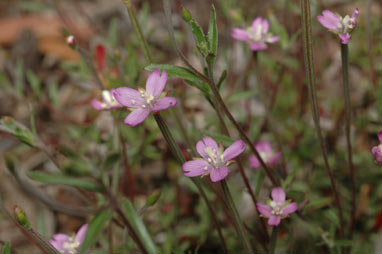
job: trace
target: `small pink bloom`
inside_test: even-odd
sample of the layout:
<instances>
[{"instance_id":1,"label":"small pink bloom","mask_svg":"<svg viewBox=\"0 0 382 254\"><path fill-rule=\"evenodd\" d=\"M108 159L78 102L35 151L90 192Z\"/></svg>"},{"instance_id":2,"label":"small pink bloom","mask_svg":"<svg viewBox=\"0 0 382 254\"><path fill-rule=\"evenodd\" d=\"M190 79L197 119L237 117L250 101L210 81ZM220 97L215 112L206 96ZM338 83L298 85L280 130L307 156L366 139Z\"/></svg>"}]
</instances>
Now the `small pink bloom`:
<instances>
[{"instance_id":1,"label":"small pink bloom","mask_svg":"<svg viewBox=\"0 0 382 254\"><path fill-rule=\"evenodd\" d=\"M103 90L102 93L102 97L103 101L95 100L97 99L92 100L91 105L97 110L108 110L115 109L123 106L117 101L116 100L113 95L113 90L109 91L107 90Z\"/></svg>"},{"instance_id":2,"label":"small pink bloom","mask_svg":"<svg viewBox=\"0 0 382 254\"><path fill-rule=\"evenodd\" d=\"M253 22L251 27L249 27L246 29L234 28L232 31L231 36L236 39L242 41L247 41L252 51L258 51L267 49L266 43L274 43L280 40L280 36L274 36L268 32L269 28L269 21L260 17L257 17Z\"/></svg>"},{"instance_id":3,"label":"small pink bloom","mask_svg":"<svg viewBox=\"0 0 382 254\"><path fill-rule=\"evenodd\" d=\"M185 176L191 177L200 176L204 176L209 174L211 181L216 182L220 181L227 177L229 170L228 166L231 162L231 160L241 154L245 150L246 144L241 140L236 140L233 144L223 151L223 147L219 147L215 140L210 137L206 136L201 140L197 142L196 147L197 151L202 158L189 161L185 162L182 167Z\"/></svg>"},{"instance_id":4,"label":"small pink bloom","mask_svg":"<svg viewBox=\"0 0 382 254\"><path fill-rule=\"evenodd\" d=\"M382 165L382 131L378 132L378 137L380 144L377 146L372 147L371 151L375 159L375 161L378 165Z\"/></svg>"},{"instance_id":5,"label":"small pink bloom","mask_svg":"<svg viewBox=\"0 0 382 254\"><path fill-rule=\"evenodd\" d=\"M272 195L272 199L267 202L267 205L260 203L256 204L258 210L262 216L269 218L268 223L271 226L278 226L281 220L286 217L290 214L295 212L298 208L297 203L293 202L286 201L286 196L285 192L282 187L277 187L272 190L271 197Z\"/></svg>"},{"instance_id":6,"label":"small pink bloom","mask_svg":"<svg viewBox=\"0 0 382 254\"><path fill-rule=\"evenodd\" d=\"M121 104L134 110L125 118L125 124L131 126L135 126L143 122L151 112L155 113L160 111L165 110L176 105L177 103L177 99L173 97L162 97L161 95L167 81L167 74L164 69L161 76L160 69L156 69L152 72L151 72L146 82L146 89L140 88L138 90L132 89L128 87L123 87L117 88L113 90L113 94L116 100Z\"/></svg>"},{"instance_id":7,"label":"small pink bloom","mask_svg":"<svg viewBox=\"0 0 382 254\"><path fill-rule=\"evenodd\" d=\"M266 141L259 141L261 142L257 142L255 146L260 155L263 160L267 165L271 165L275 163L279 158L281 156L281 152L274 153L274 152L271 146L270 142ZM249 158L249 164L250 168L254 168L256 169L261 167L260 161L258 160L256 156L252 155Z\"/></svg>"},{"instance_id":8,"label":"small pink bloom","mask_svg":"<svg viewBox=\"0 0 382 254\"><path fill-rule=\"evenodd\" d=\"M67 254L79 254L80 252L81 245L85 237L88 226L87 224L84 224L79 230L76 235L73 236L69 236L65 234L55 234L50 242L60 253Z\"/></svg>"},{"instance_id":9,"label":"small pink bloom","mask_svg":"<svg viewBox=\"0 0 382 254\"><path fill-rule=\"evenodd\" d=\"M359 13L359 9L357 7L350 18L349 14L344 17L343 17L328 10L324 10L322 13L322 16L318 16L317 18L320 23L326 28L330 31L339 35L342 44L347 44L351 37L350 33L352 32L356 25L356 19Z\"/></svg>"}]
</instances>

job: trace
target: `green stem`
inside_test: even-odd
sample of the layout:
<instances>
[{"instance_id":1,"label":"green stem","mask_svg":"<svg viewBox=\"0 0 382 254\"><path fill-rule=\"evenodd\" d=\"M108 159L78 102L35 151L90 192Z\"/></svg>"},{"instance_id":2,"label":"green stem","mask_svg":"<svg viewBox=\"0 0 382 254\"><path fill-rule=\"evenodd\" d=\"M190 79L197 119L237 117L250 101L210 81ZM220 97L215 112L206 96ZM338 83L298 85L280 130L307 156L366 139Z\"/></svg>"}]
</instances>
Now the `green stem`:
<instances>
[{"instance_id":1,"label":"green stem","mask_svg":"<svg viewBox=\"0 0 382 254\"><path fill-rule=\"evenodd\" d=\"M319 141L324 160L326 172L330 180L333 193L335 198L335 202L338 209L338 214L340 222L340 234L343 239L344 237L344 222L342 208L334 177L331 169L329 164L327 151L322 132L320 125L320 119L316 90L314 70L313 59L312 40L311 25L310 4L310 0L301 0L301 5L303 33L304 57L305 62L306 76L308 84L308 88L312 109L313 114L313 118Z\"/></svg>"},{"instance_id":2,"label":"green stem","mask_svg":"<svg viewBox=\"0 0 382 254\"><path fill-rule=\"evenodd\" d=\"M351 178L351 188L352 192L351 209L350 230L349 234L351 240L352 239L354 223L355 223L356 201L356 195L355 174L355 170L352 157L352 149L350 133L351 123L351 114L350 91L349 85L348 64L348 44L341 44L341 58L342 62L343 82L344 91L345 109L345 115L346 125L345 129L346 133L347 149L348 161L348 165L350 170Z\"/></svg>"},{"instance_id":3,"label":"green stem","mask_svg":"<svg viewBox=\"0 0 382 254\"><path fill-rule=\"evenodd\" d=\"M279 229L279 227L275 226L272 231L271 238L270 246L269 251L270 254L274 254L276 249L277 242L277 238Z\"/></svg>"},{"instance_id":4,"label":"green stem","mask_svg":"<svg viewBox=\"0 0 382 254\"><path fill-rule=\"evenodd\" d=\"M244 247L245 247L247 253L255 253L252 247L248 238L248 235L245 230L234 202L227 183L225 179L224 178L221 182L221 186L227 203L232 213L234 221L237 227L238 231L239 234L244 243Z\"/></svg>"},{"instance_id":5,"label":"green stem","mask_svg":"<svg viewBox=\"0 0 382 254\"><path fill-rule=\"evenodd\" d=\"M139 42L146 58L151 64L152 62L152 57L149 50L147 43L143 35L142 31L138 22L136 18L134 10L130 0L122 0L125 4L127 8L129 15L132 24L136 34L138 37Z\"/></svg>"}]
</instances>

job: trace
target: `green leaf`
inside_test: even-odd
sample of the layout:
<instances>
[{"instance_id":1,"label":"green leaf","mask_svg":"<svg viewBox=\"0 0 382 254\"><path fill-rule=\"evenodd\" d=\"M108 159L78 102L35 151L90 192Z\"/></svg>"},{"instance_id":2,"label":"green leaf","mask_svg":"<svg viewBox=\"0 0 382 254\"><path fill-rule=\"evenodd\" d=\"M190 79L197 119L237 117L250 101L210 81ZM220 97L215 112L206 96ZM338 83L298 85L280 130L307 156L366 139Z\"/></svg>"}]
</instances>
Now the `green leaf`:
<instances>
[{"instance_id":1,"label":"green leaf","mask_svg":"<svg viewBox=\"0 0 382 254\"><path fill-rule=\"evenodd\" d=\"M138 236L141 240L143 243L149 254L157 254L158 252L149 234L147 229L142 220L141 217L138 216L131 203L129 200L126 200L123 205L128 219L136 231Z\"/></svg>"},{"instance_id":2,"label":"green leaf","mask_svg":"<svg viewBox=\"0 0 382 254\"><path fill-rule=\"evenodd\" d=\"M162 70L166 70L167 74L172 77L176 77L184 79L187 83L197 88L203 92L204 93L208 94L210 90L209 86L200 78L190 70L188 68L177 66L165 64L152 64L145 67L145 69L149 71L153 71L154 69L158 68Z\"/></svg>"},{"instance_id":3,"label":"green leaf","mask_svg":"<svg viewBox=\"0 0 382 254\"><path fill-rule=\"evenodd\" d=\"M32 90L37 96L41 96L41 83L39 79L34 72L33 72L29 70L26 73L26 77L30 85Z\"/></svg>"},{"instance_id":4,"label":"green leaf","mask_svg":"<svg viewBox=\"0 0 382 254\"><path fill-rule=\"evenodd\" d=\"M199 25L195 20L192 20L190 21L192 32L193 33L197 43L197 46L201 54L205 57L208 55L208 44L206 38L202 29Z\"/></svg>"},{"instance_id":5,"label":"green leaf","mask_svg":"<svg viewBox=\"0 0 382 254\"><path fill-rule=\"evenodd\" d=\"M223 83L227 76L227 70L224 70L221 75L218 81L217 86L218 90L220 90Z\"/></svg>"},{"instance_id":6,"label":"green leaf","mask_svg":"<svg viewBox=\"0 0 382 254\"><path fill-rule=\"evenodd\" d=\"M306 209L310 208L314 209L318 209L329 205L333 202L333 198L331 197L321 197L323 198L318 198L311 201L306 205Z\"/></svg>"},{"instance_id":7,"label":"green leaf","mask_svg":"<svg viewBox=\"0 0 382 254\"><path fill-rule=\"evenodd\" d=\"M210 17L208 33L208 44L209 52L213 54L213 55L215 58L217 54L218 42L218 33L216 19L216 13L214 5L211 6Z\"/></svg>"},{"instance_id":8,"label":"green leaf","mask_svg":"<svg viewBox=\"0 0 382 254\"><path fill-rule=\"evenodd\" d=\"M97 238L97 237L103 230L105 226L105 225L111 217L112 213L111 210L104 210L96 215L90 223L89 223L85 238L82 244L80 254L85 254L88 249L96 242Z\"/></svg>"},{"instance_id":9,"label":"green leaf","mask_svg":"<svg viewBox=\"0 0 382 254\"><path fill-rule=\"evenodd\" d=\"M9 241L7 241L4 246L2 250L2 254L11 254L11 242Z\"/></svg>"},{"instance_id":10,"label":"green leaf","mask_svg":"<svg viewBox=\"0 0 382 254\"><path fill-rule=\"evenodd\" d=\"M257 94L257 91L255 90L250 90L246 91L243 91L232 94L228 99L228 102L233 103L231 102L236 102L236 101L248 99L252 97Z\"/></svg>"},{"instance_id":11,"label":"green leaf","mask_svg":"<svg viewBox=\"0 0 382 254\"><path fill-rule=\"evenodd\" d=\"M0 131L3 131L10 134L14 136L21 142L33 147L35 147L38 140L38 139L27 127L16 121L11 117L5 116L0 119Z\"/></svg>"},{"instance_id":12,"label":"green leaf","mask_svg":"<svg viewBox=\"0 0 382 254\"><path fill-rule=\"evenodd\" d=\"M89 179L68 176L61 173L54 174L50 174L39 172L29 172L28 175L33 180L48 184L59 184L68 185L70 186L82 188L87 190L92 191L98 192L103 190L102 186Z\"/></svg>"}]
</instances>

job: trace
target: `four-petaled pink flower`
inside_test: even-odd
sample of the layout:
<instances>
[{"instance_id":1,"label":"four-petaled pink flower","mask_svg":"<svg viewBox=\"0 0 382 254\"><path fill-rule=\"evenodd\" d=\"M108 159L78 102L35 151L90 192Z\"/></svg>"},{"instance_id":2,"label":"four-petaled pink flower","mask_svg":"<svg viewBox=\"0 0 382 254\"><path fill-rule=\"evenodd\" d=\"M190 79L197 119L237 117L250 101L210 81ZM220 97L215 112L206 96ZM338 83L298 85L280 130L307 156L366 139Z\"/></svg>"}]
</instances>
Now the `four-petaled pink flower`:
<instances>
[{"instance_id":1,"label":"four-petaled pink flower","mask_svg":"<svg viewBox=\"0 0 382 254\"><path fill-rule=\"evenodd\" d=\"M223 151L223 146L219 147L215 140L210 137L206 136L201 140L197 142L196 147L197 151L202 158L198 158L191 161L185 162L182 167L185 176L191 177L208 175L209 173L211 181L216 182L220 181L227 177L229 170L228 166L233 162L229 161L241 154L245 150L246 144L241 140L236 140L233 144Z\"/></svg>"},{"instance_id":2,"label":"four-petaled pink flower","mask_svg":"<svg viewBox=\"0 0 382 254\"><path fill-rule=\"evenodd\" d=\"M259 51L267 49L266 43L274 43L280 40L280 36L274 36L268 32L269 28L269 21L260 17L257 17L253 22L251 26L246 29L246 30L238 28L234 28L232 31L231 36L236 39L242 41L248 41L251 49L254 51Z\"/></svg>"},{"instance_id":3,"label":"four-petaled pink flower","mask_svg":"<svg viewBox=\"0 0 382 254\"><path fill-rule=\"evenodd\" d=\"M98 99L94 99L91 101L91 105L97 110L110 110L118 108L123 106L114 98L113 94L113 90L109 91L107 90L103 90L102 93L102 101L96 100Z\"/></svg>"},{"instance_id":4,"label":"four-petaled pink flower","mask_svg":"<svg viewBox=\"0 0 382 254\"><path fill-rule=\"evenodd\" d=\"M146 82L146 89L138 88L138 90L132 89L128 87L123 87L117 88L113 90L113 94L116 100L121 104L133 110L125 119L125 124L131 126L135 126L141 123L146 119L150 112L156 112L160 111L165 110L177 104L177 99L172 97L161 96L163 90L167 81L167 74L164 69L161 76L160 69L156 69L152 72L151 72Z\"/></svg>"},{"instance_id":5,"label":"four-petaled pink flower","mask_svg":"<svg viewBox=\"0 0 382 254\"><path fill-rule=\"evenodd\" d=\"M378 165L382 165L382 131L379 131L378 133L378 137L380 144L376 146L372 147L372 149L371 150L375 159L375 161Z\"/></svg>"},{"instance_id":6,"label":"four-petaled pink flower","mask_svg":"<svg viewBox=\"0 0 382 254\"><path fill-rule=\"evenodd\" d=\"M285 192L282 187L276 187L271 191L272 200L268 200L267 205L259 203L256 204L258 210L262 216L269 218L268 223L271 226L278 226L281 219L286 217L290 214L294 212L298 209L297 203L293 202L286 201L286 196Z\"/></svg>"},{"instance_id":7,"label":"four-petaled pink flower","mask_svg":"<svg viewBox=\"0 0 382 254\"><path fill-rule=\"evenodd\" d=\"M274 152L271 146L270 142L266 141L258 141L255 146L265 164L270 165L271 165L276 162L279 158L281 154L281 152L274 153ZM254 168L256 169L261 167L260 161L253 155L252 154L249 158L249 164L250 168Z\"/></svg>"},{"instance_id":8,"label":"four-petaled pink flower","mask_svg":"<svg viewBox=\"0 0 382 254\"><path fill-rule=\"evenodd\" d=\"M67 236L69 235L59 233L54 235L52 240L49 241L60 253L65 254L79 254L80 252L81 245L85 237L88 226L89 225L85 224L80 228L75 236Z\"/></svg>"},{"instance_id":9,"label":"four-petaled pink flower","mask_svg":"<svg viewBox=\"0 0 382 254\"><path fill-rule=\"evenodd\" d=\"M356 24L356 19L359 13L359 9L357 7L350 18L349 14L344 17L343 17L328 10L324 10L322 13L322 16L318 16L317 18L320 23L326 28L330 31L336 34L340 37L342 45L343 44L347 44L351 37L350 32L355 28Z\"/></svg>"}]
</instances>

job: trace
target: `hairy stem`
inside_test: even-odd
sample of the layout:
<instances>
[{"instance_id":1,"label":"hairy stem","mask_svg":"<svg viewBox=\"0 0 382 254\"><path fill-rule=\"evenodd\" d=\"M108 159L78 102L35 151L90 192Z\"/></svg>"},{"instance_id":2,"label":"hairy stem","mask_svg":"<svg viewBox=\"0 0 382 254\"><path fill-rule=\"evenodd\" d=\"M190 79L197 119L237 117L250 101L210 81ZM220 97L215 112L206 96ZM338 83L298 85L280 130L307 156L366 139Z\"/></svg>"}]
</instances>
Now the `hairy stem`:
<instances>
[{"instance_id":1,"label":"hairy stem","mask_svg":"<svg viewBox=\"0 0 382 254\"><path fill-rule=\"evenodd\" d=\"M343 84L344 91L345 111L345 116L346 124L345 128L347 145L348 165L350 170L351 178L351 188L352 192L351 209L350 230L349 234L349 238L352 239L354 225L355 221L356 207L356 193L355 174L355 170L352 157L352 149L350 133L351 125L351 114L350 91L349 85L348 64L348 44L341 44L341 58L342 62Z\"/></svg>"},{"instance_id":2,"label":"hairy stem","mask_svg":"<svg viewBox=\"0 0 382 254\"><path fill-rule=\"evenodd\" d=\"M271 238L270 246L270 250L269 253L271 254L275 254L276 247L277 243L277 239L279 228L280 227L276 226L274 227L273 228Z\"/></svg>"},{"instance_id":3,"label":"hairy stem","mask_svg":"<svg viewBox=\"0 0 382 254\"><path fill-rule=\"evenodd\" d=\"M227 203L231 211L236 225L241 238L243 240L245 249L246 249L246 253L255 253L251 245L246 232L240 218L240 216L237 210L231 194L229 188L225 179L224 178L221 182L221 186Z\"/></svg>"},{"instance_id":4,"label":"hairy stem","mask_svg":"<svg viewBox=\"0 0 382 254\"><path fill-rule=\"evenodd\" d=\"M307 79L309 95L313 114L313 118L319 141L324 160L326 172L330 180L333 193L335 198L335 202L338 210L338 214L340 222L340 234L343 239L344 235L344 224L343 213L341 204L335 181L332 171L329 164L327 151L322 132L320 125L320 119L316 90L314 70L313 59L311 25L310 4L310 0L301 0L301 4L303 35L304 58L306 73L306 79Z\"/></svg>"}]
</instances>

